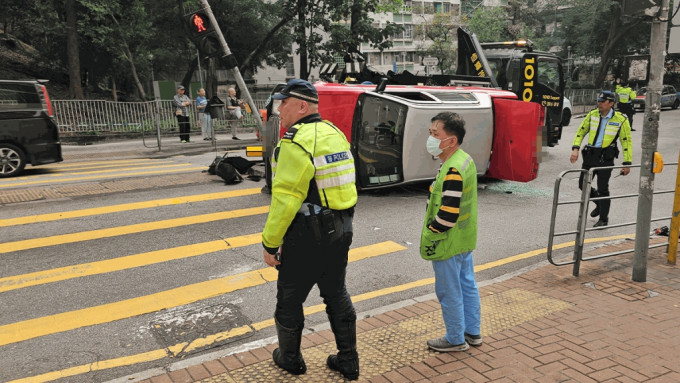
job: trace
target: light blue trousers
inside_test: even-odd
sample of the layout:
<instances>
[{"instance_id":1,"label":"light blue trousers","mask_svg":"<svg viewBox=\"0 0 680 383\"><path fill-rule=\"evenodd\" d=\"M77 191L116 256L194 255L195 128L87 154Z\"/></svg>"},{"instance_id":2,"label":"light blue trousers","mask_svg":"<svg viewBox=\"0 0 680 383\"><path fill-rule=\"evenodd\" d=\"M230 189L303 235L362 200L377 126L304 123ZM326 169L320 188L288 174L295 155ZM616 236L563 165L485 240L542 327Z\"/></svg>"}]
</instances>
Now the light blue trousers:
<instances>
[{"instance_id":1,"label":"light blue trousers","mask_svg":"<svg viewBox=\"0 0 680 383\"><path fill-rule=\"evenodd\" d=\"M452 257L443 261L432 261L435 275L435 291L442 308L443 319L446 327L446 340L453 345L458 345L465 342L464 333L472 335L479 335L481 324L481 310L479 292L474 276L474 270L472 252L467 252Z\"/></svg>"},{"instance_id":2,"label":"light blue trousers","mask_svg":"<svg viewBox=\"0 0 680 383\"><path fill-rule=\"evenodd\" d=\"M205 140L205 138L212 139L211 121L211 117L210 114L201 112L199 115L200 120L201 124L202 136Z\"/></svg>"}]
</instances>

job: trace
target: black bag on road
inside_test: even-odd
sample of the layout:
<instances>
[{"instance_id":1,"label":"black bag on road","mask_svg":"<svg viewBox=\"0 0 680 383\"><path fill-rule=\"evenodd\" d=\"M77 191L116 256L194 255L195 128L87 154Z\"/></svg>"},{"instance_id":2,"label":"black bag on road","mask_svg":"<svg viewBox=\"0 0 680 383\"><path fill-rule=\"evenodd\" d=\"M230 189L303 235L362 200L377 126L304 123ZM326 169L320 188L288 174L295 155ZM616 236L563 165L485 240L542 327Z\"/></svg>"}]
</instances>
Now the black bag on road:
<instances>
[{"instance_id":1,"label":"black bag on road","mask_svg":"<svg viewBox=\"0 0 680 383\"><path fill-rule=\"evenodd\" d=\"M217 175L223 179L226 184L233 184L241 182L243 179L235 167L228 160L232 160L232 157L227 157L227 153L221 157L220 156L216 157L208 169L208 173L213 175Z\"/></svg>"}]
</instances>

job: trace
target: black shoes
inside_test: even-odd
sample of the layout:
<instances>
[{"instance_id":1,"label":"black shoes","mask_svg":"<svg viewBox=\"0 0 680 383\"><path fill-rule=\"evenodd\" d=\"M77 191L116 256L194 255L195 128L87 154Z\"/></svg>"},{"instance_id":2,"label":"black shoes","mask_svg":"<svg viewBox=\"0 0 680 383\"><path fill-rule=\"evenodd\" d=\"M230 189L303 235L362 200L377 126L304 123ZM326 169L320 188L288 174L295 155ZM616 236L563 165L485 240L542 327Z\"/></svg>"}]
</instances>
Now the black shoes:
<instances>
[{"instance_id":1,"label":"black shoes","mask_svg":"<svg viewBox=\"0 0 680 383\"><path fill-rule=\"evenodd\" d=\"M592 227L603 227L608 225L608 220L603 219L599 219L596 224Z\"/></svg>"},{"instance_id":2,"label":"black shoes","mask_svg":"<svg viewBox=\"0 0 680 383\"><path fill-rule=\"evenodd\" d=\"M345 360L339 358L338 355L330 355L327 360L327 366L331 369L339 372L348 380L357 380L359 376L359 362L358 358L353 358Z\"/></svg>"},{"instance_id":3,"label":"black shoes","mask_svg":"<svg viewBox=\"0 0 680 383\"><path fill-rule=\"evenodd\" d=\"M306 365L300 353L293 361L286 361L281 350L278 348L273 351L273 359L276 365L290 373L294 375L298 375L305 374L307 369Z\"/></svg>"},{"instance_id":4,"label":"black shoes","mask_svg":"<svg viewBox=\"0 0 680 383\"><path fill-rule=\"evenodd\" d=\"M239 140L239 138L235 136L233 136L232 139L235 140Z\"/></svg>"},{"instance_id":5,"label":"black shoes","mask_svg":"<svg viewBox=\"0 0 680 383\"><path fill-rule=\"evenodd\" d=\"M594 210L590 213L590 216L594 218L595 217L599 216L600 213L599 204L596 204L596 206Z\"/></svg>"}]
</instances>

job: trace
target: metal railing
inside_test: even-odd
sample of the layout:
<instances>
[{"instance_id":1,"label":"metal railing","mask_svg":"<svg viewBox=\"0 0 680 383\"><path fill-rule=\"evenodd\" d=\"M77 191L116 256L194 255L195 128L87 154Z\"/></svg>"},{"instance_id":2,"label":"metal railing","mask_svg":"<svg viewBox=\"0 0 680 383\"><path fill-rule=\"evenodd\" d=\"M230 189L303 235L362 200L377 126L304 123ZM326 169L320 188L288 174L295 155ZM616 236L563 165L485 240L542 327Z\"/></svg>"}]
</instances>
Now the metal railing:
<instances>
[{"instance_id":1,"label":"metal railing","mask_svg":"<svg viewBox=\"0 0 680 383\"><path fill-rule=\"evenodd\" d=\"M160 135L179 135L177 120L174 113L175 109L171 100L159 100L143 102L119 102L99 100L53 100L54 114L61 137L102 135L107 136L121 136L138 134L143 135L160 131ZM198 113L193 103L190 107L190 116L191 132L201 132L198 123ZM213 124L216 131L227 130L231 120L225 119L215 119ZM258 127L252 114L244 113L243 126L247 128ZM258 110L264 108L266 100L254 100Z\"/></svg>"},{"instance_id":2,"label":"metal railing","mask_svg":"<svg viewBox=\"0 0 680 383\"><path fill-rule=\"evenodd\" d=\"M597 94L601 91L597 89L565 89L565 95L570 101L572 105L572 115L577 114L586 113L596 107Z\"/></svg>"},{"instance_id":3,"label":"metal railing","mask_svg":"<svg viewBox=\"0 0 680 383\"><path fill-rule=\"evenodd\" d=\"M627 226L635 226L637 222L629 222L598 227L586 228L589 202L594 201L620 199L625 198L638 197L639 193L634 193L600 197L590 198L591 186L594 172L601 170L627 168L639 168L641 165L618 165L605 167L594 167L588 170L582 169L574 169L561 172L555 181L553 202L547 252L548 261L555 266L574 265L572 275L578 276L581 262L633 252L634 250L625 250L607 253L583 258L583 250L586 232L609 229ZM579 213L576 230L555 233L555 225L558 205L579 204ZM584 175L581 199L576 200L559 201L560 186L564 176L571 173L577 173ZM574 253L571 261L558 262L553 259L553 245L555 236L575 235ZM653 195L675 193L675 189L654 191ZM652 218L651 222L670 220L671 216L666 217ZM649 249L668 245L661 242L660 244L650 245ZM677 161L673 163L666 163L665 166L678 165Z\"/></svg>"}]
</instances>

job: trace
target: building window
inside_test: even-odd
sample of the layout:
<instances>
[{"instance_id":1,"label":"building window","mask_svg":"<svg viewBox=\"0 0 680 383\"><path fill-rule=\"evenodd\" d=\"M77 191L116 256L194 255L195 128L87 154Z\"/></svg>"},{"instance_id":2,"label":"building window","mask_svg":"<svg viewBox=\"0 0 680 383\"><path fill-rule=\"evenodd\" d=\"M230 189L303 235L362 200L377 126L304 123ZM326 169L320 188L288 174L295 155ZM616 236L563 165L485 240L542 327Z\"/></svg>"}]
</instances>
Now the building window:
<instances>
[{"instance_id":1,"label":"building window","mask_svg":"<svg viewBox=\"0 0 680 383\"><path fill-rule=\"evenodd\" d=\"M404 2L403 0L403 4L401 12L404 13L411 13L412 11L412 1L405 0Z\"/></svg>"},{"instance_id":2,"label":"building window","mask_svg":"<svg viewBox=\"0 0 680 383\"><path fill-rule=\"evenodd\" d=\"M434 2L433 5L434 9L434 13L450 13L451 11L451 4L448 2L443 2L445 3L439 2Z\"/></svg>"},{"instance_id":3,"label":"building window","mask_svg":"<svg viewBox=\"0 0 680 383\"><path fill-rule=\"evenodd\" d=\"M410 24L406 24L402 27L404 27L403 36L404 39L412 39L413 33L412 35L413 26Z\"/></svg>"},{"instance_id":4,"label":"building window","mask_svg":"<svg viewBox=\"0 0 680 383\"><path fill-rule=\"evenodd\" d=\"M403 30L398 32L394 32L393 38L396 40L409 40L413 38L413 25L411 24L402 24Z\"/></svg>"}]
</instances>

